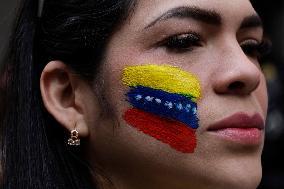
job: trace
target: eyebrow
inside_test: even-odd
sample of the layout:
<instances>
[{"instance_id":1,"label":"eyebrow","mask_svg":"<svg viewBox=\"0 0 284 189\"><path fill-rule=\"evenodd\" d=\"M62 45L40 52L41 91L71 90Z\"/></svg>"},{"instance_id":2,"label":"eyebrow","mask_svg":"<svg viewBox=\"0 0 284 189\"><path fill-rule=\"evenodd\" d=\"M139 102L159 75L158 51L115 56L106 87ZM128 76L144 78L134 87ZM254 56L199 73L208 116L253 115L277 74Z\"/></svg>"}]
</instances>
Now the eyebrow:
<instances>
[{"instance_id":1,"label":"eyebrow","mask_svg":"<svg viewBox=\"0 0 284 189\"><path fill-rule=\"evenodd\" d=\"M209 10L203 9L196 7L188 7L181 6L183 7L179 7L171 9L166 12L157 18L145 27L144 29L148 29L148 28L152 27L159 22L173 18L190 18L206 23L206 24L220 26L222 23L222 18L220 14L213 10ZM241 24L240 29L252 28L259 27L263 27L262 21L258 15L254 14L249 16L245 17Z\"/></svg>"},{"instance_id":2,"label":"eyebrow","mask_svg":"<svg viewBox=\"0 0 284 189\"><path fill-rule=\"evenodd\" d=\"M162 21L167 20L171 18L190 18L203 22L207 24L213 25L217 25L218 26L222 24L222 19L219 13L216 12L212 10L207 10L195 7L186 7L182 6L184 7L179 7L171 9L166 12L153 21L143 29L147 29L153 26L159 22Z\"/></svg>"},{"instance_id":3,"label":"eyebrow","mask_svg":"<svg viewBox=\"0 0 284 189\"><path fill-rule=\"evenodd\" d=\"M260 17L256 14L249 16L244 18L244 19L241 24L240 29L253 28L259 27L263 27L262 21Z\"/></svg>"}]
</instances>

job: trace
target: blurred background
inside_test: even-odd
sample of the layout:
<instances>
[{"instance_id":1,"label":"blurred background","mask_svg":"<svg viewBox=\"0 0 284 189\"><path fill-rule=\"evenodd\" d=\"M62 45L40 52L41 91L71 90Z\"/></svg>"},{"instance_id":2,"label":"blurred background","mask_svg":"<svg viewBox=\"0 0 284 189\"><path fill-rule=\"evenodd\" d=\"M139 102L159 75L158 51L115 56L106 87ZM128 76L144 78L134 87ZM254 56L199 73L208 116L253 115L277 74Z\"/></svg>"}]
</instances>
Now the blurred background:
<instances>
[{"instance_id":1,"label":"blurred background","mask_svg":"<svg viewBox=\"0 0 284 189\"><path fill-rule=\"evenodd\" d=\"M262 67L267 79L269 98L269 107L266 131L266 139L262 158L263 166L263 178L261 184L258 189L284 189L284 155L283 151L284 147L284 79L284 1L280 0L268 1L254 0L252 2L259 15L262 17L266 35L271 39L273 47L271 53L263 60Z\"/></svg>"},{"instance_id":2,"label":"blurred background","mask_svg":"<svg viewBox=\"0 0 284 189\"><path fill-rule=\"evenodd\" d=\"M263 59L262 67L267 79L269 94L269 110L267 122L266 137L262 160L263 162L263 179L258 189L284 189L284 133L284 57L284 1L280 0L269 1L253 0L253 5L263 20L266 35L271 39L273 46L273 50L268 56ZM10 34L11 22L15 14L15 5L18 0L0 0L0 61L4 54L7 46L8 39Z\"/></svg>"}]
</instances>

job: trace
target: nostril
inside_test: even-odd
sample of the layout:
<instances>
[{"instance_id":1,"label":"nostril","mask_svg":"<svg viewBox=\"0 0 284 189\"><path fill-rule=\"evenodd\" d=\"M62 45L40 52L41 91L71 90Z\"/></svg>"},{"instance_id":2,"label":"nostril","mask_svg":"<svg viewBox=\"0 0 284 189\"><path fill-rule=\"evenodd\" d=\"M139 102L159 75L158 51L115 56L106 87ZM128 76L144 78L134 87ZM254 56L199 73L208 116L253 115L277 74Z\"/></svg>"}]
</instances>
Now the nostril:
<instances>
[{"instance_id":1,"label":"nostril","mask_svg":"<svg viewBox=\"0 0 284 189\"><path fill-rule=\"evenodd\" d=\"M228 88L231 92L232 91L243 89L245 86L246 85L242 82L240 81L236 81L232 83L228 86Z\"/></svg>"}]
</instances>

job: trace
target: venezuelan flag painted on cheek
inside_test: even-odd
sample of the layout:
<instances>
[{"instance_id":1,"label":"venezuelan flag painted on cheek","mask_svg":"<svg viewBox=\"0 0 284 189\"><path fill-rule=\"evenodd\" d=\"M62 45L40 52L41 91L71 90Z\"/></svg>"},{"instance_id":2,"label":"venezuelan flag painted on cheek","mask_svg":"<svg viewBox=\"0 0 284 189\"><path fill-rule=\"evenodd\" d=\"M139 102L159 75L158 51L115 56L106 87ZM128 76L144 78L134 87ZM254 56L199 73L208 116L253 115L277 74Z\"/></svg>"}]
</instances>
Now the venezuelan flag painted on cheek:
<instances>
[{"instance_id":1,"label":"venezuelan flag painted on cheek","mask_svg":"<svg viewBox=\"0 0 284 189\"><path fill-rule=\"evenodd\" d=\"M127 94L127 100L133 106L124 113L124 119L127 123L140 131L165 143L176 150L185 153L193 153L196 146L196 140L195 131L198 127L197 105L196 102L201 96L200 84L198 80L194 75L184 71L177 67L166 65L153 65L149 65L128 66L123 71L123 76L122 80L124 85L128 86L129 90Z\"/></svg>"}]
</instances>

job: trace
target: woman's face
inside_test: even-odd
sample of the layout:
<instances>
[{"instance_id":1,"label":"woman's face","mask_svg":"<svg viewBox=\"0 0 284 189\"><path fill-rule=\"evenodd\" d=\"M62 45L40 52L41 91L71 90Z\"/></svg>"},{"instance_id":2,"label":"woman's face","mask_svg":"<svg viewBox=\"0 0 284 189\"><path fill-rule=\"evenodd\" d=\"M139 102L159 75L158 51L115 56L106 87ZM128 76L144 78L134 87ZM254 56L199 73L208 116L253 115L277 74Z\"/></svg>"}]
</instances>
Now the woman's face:
<instances>
[{"instance_id":1,"label":"woman's face","mask_svg":"<svg viewBox=\"0 0 284 189\"><path fill-rule=\"evenodd\" d=\"M248 0L150 0L140 0L128 19L112 36L107 46L104 60L96 83L102 93L101 112L90 112L90 116L101 114L100 120L96 120L90 135L89 158L93 165L104 170L104 175L108 178L119 188L177 188L181 189L196 188L256 188L261 178L261 153L263 145L264 133L263 123L266 117L267 99L265 80L258 61L258 47L262 41L263 33L259 18ZM178 108L180 98L185 98L193 106L196 102L197 110L196 117L192 114L181 114L176 111L168 111L164 108ZM189 95L185 96L179 87L184 89ZM175 131L185 126L185 130L181 130L181 134ZM195 120L196 128L192 128L192 120ZM186 109L186 104L181 104L180 109ZM157 108L161 104L166 107ZM188 119L190 124L183 120ZM150 101L155 104L149 105Z\"/></svg>"}]
</instances>

